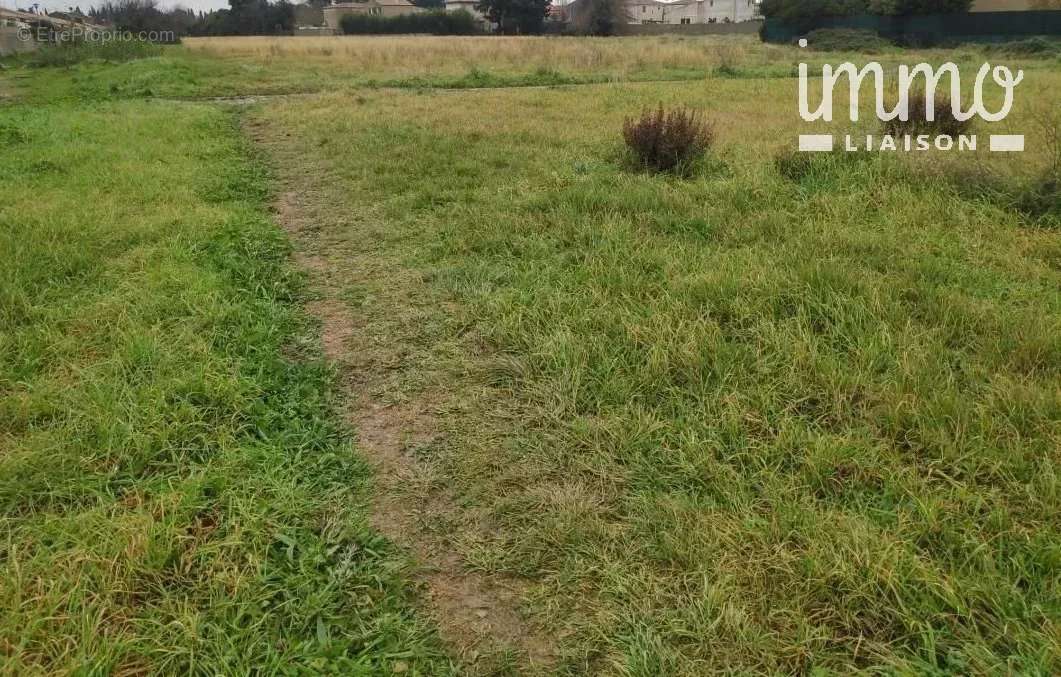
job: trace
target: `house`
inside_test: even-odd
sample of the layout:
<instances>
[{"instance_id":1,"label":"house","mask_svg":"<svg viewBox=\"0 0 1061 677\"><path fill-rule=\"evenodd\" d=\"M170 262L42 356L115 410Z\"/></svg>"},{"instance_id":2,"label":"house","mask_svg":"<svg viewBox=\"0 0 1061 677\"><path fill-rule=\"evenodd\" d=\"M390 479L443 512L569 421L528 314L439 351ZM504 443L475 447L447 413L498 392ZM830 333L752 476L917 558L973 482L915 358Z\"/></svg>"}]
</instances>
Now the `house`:
<instances>
[{"instance_id":1,"label":"house","mask_svg":"<svg viewBox=\"0 0 1061 677\"><path fill-rule=\"evenodd\" d=\"M92 18L77 12L57 12L49 14L42 13L38 14L17 10L11 10L0 8L0 27L10 28L21 27L38 27L49 30L58 31L77 31L75 35L83 35L87 32L100 33L109 30L107 26L100 25Z\"/></svg>"},{"instance_id":2,"label":"house","mask_svg":"<svg viewBox=\"0 0 1061 677\"><path fill-rule=\"evenodd\" d=\"M28 26L28 22L38 19L37 15L0 8L0 27L7 27L16 28Z\"/></svg>"},{"instance_id":3,"label":"house","mask_svg":"<svg viewBox=\"0 0 1061 677\"><path fill-rule=\"evenodd\" d=\"M0 8L0 56L7 56L11 54L32 50L38 47L38 41L47 41L56 39L56 34L67 33L67 39L83 39L87 33L105 33L107 28L91 22L89 18L83 15L71 13L37 14Z\"/></svg>"},{"instance_id":4,"label":"house","mask_svg":"<svg viewBox=\"0 0 1061 677\"><path fill-rule=\"evenodd\" d=\"M669 2L662 2L658 0L627 0L625 4L627 19L629 24L686 24L731 23L755 20L761 18L759 0L676 0ZM568 5L570 15L574 16L589 6L585 0L578 0Z\"/></svg>"},{"instance_id":5,"label":"house","mask_svg":"<svg viewBox=\"0 0 1061 677\"><path fill-rule=\"evenodd\" d=\"M633 24L648 23L666 23L666 9L667 5L656 0L630 0L625 5L627 14L628 22Z\"/></svg>"},{"instance_id":6,"label":"house","mask_svg":"<svg viewBox=\"0 0 1061 677\"><path fill-rule=\"evenodd\" d=\"M0 26L11 27L18 25L39 26L58 31L69 31L77 28L86 31L101 32L107 28L98 24L92 18L78 12L56 12L49 14L42 13L36 14L18 10L11 10L0 8Z\"/></svg>"},{"instance_id":7,"label":"house","mask_svg":"<svg viewBox=\"0 0 1061 677\"><path fill-rule=\"evenodd\" d=\"M323 7L324 20L328 28L341 32L340 22L345 15L360 14L385 17L394 17L426 11L406 0L365 0L360 2L340 3Z\"/></svg>"}]
</instances>

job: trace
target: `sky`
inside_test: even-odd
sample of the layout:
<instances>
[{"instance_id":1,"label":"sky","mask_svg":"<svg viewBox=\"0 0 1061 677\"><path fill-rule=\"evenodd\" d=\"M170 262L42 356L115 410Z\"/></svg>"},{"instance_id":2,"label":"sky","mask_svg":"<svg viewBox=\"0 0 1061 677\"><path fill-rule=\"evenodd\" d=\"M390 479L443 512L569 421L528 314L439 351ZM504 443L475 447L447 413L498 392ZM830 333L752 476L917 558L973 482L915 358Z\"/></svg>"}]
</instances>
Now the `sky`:
<instances>
[{"instance_id":1,"label":"sky","mask_svg":"<svg viewBox=\"0 0 1061 677\"><path fill-rule=\"evenodd\" d=\"M27 8L36 2L42 8L49 11L64 11L73 6L80 6L83 11L87 11L96 3L90 0L0 0L0 7L8 9ZM228 0L161 0L159 4L164 7L180 6L196 10L204 10L228 8Z\"/></svg>"}]
</instances>

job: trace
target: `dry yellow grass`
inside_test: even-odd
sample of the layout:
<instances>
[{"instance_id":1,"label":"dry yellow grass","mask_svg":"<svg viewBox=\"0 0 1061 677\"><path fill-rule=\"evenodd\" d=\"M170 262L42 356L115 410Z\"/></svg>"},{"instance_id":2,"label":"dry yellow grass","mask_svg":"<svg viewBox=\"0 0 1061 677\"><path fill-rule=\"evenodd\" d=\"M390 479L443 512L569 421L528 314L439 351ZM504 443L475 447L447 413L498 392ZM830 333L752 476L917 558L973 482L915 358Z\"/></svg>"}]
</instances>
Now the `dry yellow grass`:
<instances>
[{"instance_id":1,"label":"dry yellow grass","mask_svg":"<svg viewBox=\"0 0 1061 677\"><path fill-rule=\"evenodd\" d=\"M471 68L502 70L552 69L579 73L608 71L620 73L650 69L704 69L727 63L739 63L744 66L787 62L795 59L798 51L793 48L762 44L753 36L644 37L621 38L381 36L334 36L327 37L231 37L186 39L184 43L187 50L221 58L234 58L265 63L308 60L316 64L347 64L365 72L392 75L414 75L464 72Z\"/></svg>"},{"instance_id":2,"label":"dry yellow grass","mask_svg":"<svg viewBox=\"0 0 1061 677\"><path fill-rule=\"evenodd\" d=\"M277 36L188 38L181 49L189 56L203 57L204 72L215 72L217 68L238 68L238 80L255 92L332 90L366 80L387 81L408 78L423 78L437 85L442 79L474 73L509 74L557 73L569 78L608 81L688 79L710 76L753 78L792 76L799 61L818 63L864 58L854 54L811 52L794 46L762 44L756 36L658 36L607 38L578 37L410 36L324 36L302 37ZM952 59L960 63L981 63L988 55L970 46L956 50L895 51L873 56L887 65L922 62L941 63ZM1023 64L1034 69L1049 67L1049 62Z\"/></svg>"}]
</instances>

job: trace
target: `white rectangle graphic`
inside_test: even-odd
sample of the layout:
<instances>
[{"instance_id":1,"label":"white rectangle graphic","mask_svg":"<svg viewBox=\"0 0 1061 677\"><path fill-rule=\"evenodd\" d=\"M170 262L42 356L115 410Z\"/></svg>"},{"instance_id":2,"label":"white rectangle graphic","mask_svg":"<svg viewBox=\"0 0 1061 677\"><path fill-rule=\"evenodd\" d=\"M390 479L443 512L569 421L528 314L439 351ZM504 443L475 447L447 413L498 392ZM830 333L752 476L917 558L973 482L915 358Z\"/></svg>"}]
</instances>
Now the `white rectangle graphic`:
<instances>
[{"instance_id":1,"label":"white rectangle graphic","mask_svg":"<svg viewBox=\"0 0 1061 677\"><path fill-rule=\"evenodd\" d=\"M1018 152L1024 150L1024 135L990 135L989 144L990 151L999 152Z\"/></svg>"},{"instance_id":2,"label":"white rectangle graphic","mask_svg":"<svg viewBox=\"0 0 1061 677\"><path fill-rule=\"evenodd\" d=\"M799 137L799 151L808 152L829 152L833 150L833 136L828 134L824 135L807 135L801 134Z\"/></svg>"}]
</instances>

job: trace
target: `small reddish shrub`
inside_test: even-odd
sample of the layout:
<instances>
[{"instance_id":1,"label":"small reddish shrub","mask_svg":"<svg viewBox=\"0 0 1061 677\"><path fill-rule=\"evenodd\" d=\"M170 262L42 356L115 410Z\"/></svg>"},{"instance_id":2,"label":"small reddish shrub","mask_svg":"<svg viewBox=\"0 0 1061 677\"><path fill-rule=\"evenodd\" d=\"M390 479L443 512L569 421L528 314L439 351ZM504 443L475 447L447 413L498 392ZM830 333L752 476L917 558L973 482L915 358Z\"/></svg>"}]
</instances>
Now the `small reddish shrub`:
<instances>
[{"instance_id":1,"label":"small reddish shrub","mask_svg":"<svg viewBox=\"0 0 1061 677\"><path fill-rule=\"evenodd\" d=\"M657 110L646 109L639 118L627 118L623 127L623 136L626 144L632 153L634 160L639 167L653 171L683 173L689 169L694 161L703 156L711 146L714 139L713 127L701 118L698 112L683 108L665 111L661 103Z\"/></svg>"},{"instance_id":2,"label":"small reddish shrub","mask_svg":"<svg viewBox=\"0 0 1061 677\"><path fill-rule=\"evenodd\" d=\"M950 98L944 95L935 95L932 107L934 120L927 120L928 102L924 92L912 92L909 98L909 118L906 122L896 118L884 123L884 133L891 136L918 135L943 135L955 138L969 130L972 120L958 120L954 115Z\"/></svg>"}]
</instances>

